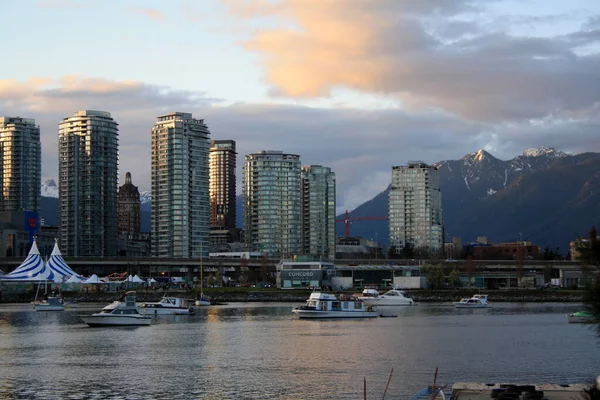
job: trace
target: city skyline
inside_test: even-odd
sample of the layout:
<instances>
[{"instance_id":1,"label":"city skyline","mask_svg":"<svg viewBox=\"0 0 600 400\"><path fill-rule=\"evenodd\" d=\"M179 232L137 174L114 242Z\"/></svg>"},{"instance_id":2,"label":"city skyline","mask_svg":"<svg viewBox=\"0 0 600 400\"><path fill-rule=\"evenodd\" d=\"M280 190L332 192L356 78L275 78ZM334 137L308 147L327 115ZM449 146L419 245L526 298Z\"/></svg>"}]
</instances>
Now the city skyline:
<instances>
[{"instance_id":1,"label":"city skyline","mask_svg":"<svg viewBox=\"0 0 600 400\"><path fill-rule=\"evenodd\" d=\"M304 165L328 165L336 172L338 212L359 205L387 187L391 179L391 166L402 165L415 157L429 164L484 149L503 159L510 159L525 149L544 145L572 153L600 150L598 105L600 4L592 0L570 1L488 1L449 0L444 2L416 1L343 2L183 1L125 1L116 5L90 1L7 1L2 5L8 31L18 32L0 68L0 115L35 119L41 130L42 152L42 176L58 179L58 139L56 123L78 109L108 110L120 124L120 149L119 184L123 184L125 171L132 172L141 191L150 191L150 130L156 117L174 111L189 112L207 122L213 140L236 140L238 157L264 150L275 149L301 155ZM186 63L173 63L171 58L159 56L163 48L186 56ZM33 22L26 30L18 28L24 14ZM24 62L34 57L42 62Z\"/></svg>"}]
</instances>

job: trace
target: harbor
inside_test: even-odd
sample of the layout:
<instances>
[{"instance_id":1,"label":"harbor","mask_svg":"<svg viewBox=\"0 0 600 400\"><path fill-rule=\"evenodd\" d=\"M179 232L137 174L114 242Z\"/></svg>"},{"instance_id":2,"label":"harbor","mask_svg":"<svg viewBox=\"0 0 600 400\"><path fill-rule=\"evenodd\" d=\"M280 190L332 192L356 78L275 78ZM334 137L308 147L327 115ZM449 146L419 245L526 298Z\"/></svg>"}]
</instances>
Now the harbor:
<instances>
[{"instance_id":1,"label":"harbor","mask_svg":"<svg viewBox=\"0 0 600 400\"><path fill-rule=\"evenodd\" d=\"M61 312L35 312L29 304L0 304L0 398L23 398L36 399L61 398L67 386L70 398L211 399L217 398L306 399L363 399L363 378L366 382L368 399L381 398L390 372L394 368L386 399L407 399L421 388L432 384L434 367L439 366L438 385L450 385L460 382L563 384L586 384L597 376L600 353L595 330L583 324L567 324L565 314L579 310L580 305L571 303L495 303L489 309L456 309L449 303L422 303L417 306L395 308L398 318L319 320L300 320L291 311L293 306L304 303L306 297L296 303L258 302L230 303L221 306L197 307L195 315L168 315L153 317L151 327L89 327L78 317L100 311L108 302L82 303Z\"/></svg>"}]
</instances>

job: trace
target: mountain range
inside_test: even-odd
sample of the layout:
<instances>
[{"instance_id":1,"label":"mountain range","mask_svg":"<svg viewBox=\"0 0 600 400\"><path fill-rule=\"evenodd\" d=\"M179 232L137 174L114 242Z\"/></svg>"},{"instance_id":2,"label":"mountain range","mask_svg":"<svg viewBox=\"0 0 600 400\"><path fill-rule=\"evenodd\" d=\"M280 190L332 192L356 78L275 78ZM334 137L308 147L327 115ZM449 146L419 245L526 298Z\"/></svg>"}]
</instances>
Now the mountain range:
<instances>
[{"instance_id":1,"label":"mountain range","mask_svg":"<svg viewBox=\"0 0 600 400\"><path fill-rule=\"evenodd\" d=\"M525 150L521 155L505 162L482 150L467 154L459 160L446 160L433 164L439 168L439 178L447 239L459 236L463 242L471 242L484 235L491 241L498 242L503 241L528 240L544 248L559 249L564 255L568 250L569 241L578 236L587 236L592 225L598 225L600 218L600 153L586 153L571 155L545 147ZM369 220L370 217L388 216L388 188L350 212L350 235L376 239L384 245L388 243L388 220ZM58 224L57 203L58 191L53 179L42 183L42 200L41 213L48 225ZM142 231L150 231L150 194L144 191L141 195L142 203ZM243 227L242 198L237 196L237 225ZM336 235L344 236L344 222L337 222ZM346 217L340 214L336 219L340 221Z\"/></svg>"}]
</instances>

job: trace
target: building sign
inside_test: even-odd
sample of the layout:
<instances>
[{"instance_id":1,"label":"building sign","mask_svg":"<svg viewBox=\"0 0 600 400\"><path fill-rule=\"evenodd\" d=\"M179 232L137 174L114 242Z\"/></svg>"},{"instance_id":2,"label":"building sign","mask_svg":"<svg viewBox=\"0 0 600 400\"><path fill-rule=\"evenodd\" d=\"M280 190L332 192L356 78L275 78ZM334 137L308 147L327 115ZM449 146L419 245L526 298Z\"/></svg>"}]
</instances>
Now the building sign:
<instances>
[{"instance_id":1,"label":"building sign","mask_svg":"<svg viewBox=\"0 0 600 400\"><path fill-rule=\"evenodd\" d=\"M28 232L29 240L30 245L33 241L34 236L35 236L39 229L39 221L37 212L29 211L24 211L24 229Z\"/></svg>"},{"instance_id":2,"label":"building sign","mask_svg":"<svg viewBox=\"0 0 600 400\"><path fill-rule=\"evenodd\" d=\"M323 270L282 270L282 280L304 280L308 281L315 280L321 280L323 275Z\"/></svg>"}]
</instances>

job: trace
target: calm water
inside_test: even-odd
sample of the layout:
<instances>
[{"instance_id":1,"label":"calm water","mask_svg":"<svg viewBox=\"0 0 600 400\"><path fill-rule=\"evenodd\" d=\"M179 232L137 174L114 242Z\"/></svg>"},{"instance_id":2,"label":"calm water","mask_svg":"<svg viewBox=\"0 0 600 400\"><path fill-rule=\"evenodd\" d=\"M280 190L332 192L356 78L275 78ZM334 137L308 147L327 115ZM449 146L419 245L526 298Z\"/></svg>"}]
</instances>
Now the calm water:
<instances>
[{"instance_id":1,"label":"calm water","mask_svg":"<svg viewBox=\"0 0 600 400\"><path fill-rule=\"evenodd\" d=\"M381 399L392 367L393 373L386 399L407 399L410 394L433 381L435 366L439 367L438 382L449 384L459 381L493 382L574 383L587 382L600 373L600 340L592 329L583 325L566 323L565 314L581 308L572 304L495 304L491 309L459 310L447 304L425 304L392 310L399 317L361 320L299 320L290 312L292 304L248 303L213 307L201 310L194 316L166 316L155 318L152 327L122 328L88 328L77 315L98 311L103 305L78 307L61 312L35 312L26 305L0 305L0 398L59 399L363 399L363 378L367 378L367 399Z\"/></svg>"}]
</instances>

